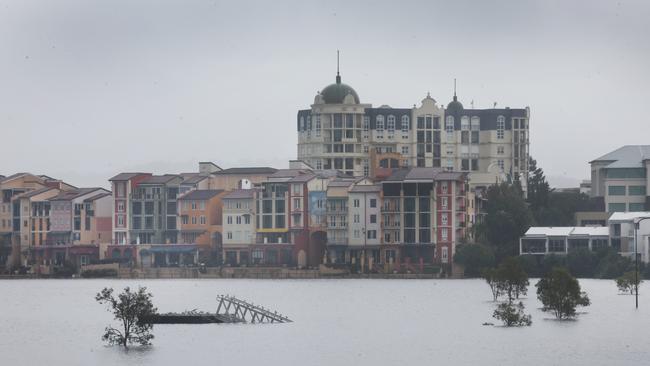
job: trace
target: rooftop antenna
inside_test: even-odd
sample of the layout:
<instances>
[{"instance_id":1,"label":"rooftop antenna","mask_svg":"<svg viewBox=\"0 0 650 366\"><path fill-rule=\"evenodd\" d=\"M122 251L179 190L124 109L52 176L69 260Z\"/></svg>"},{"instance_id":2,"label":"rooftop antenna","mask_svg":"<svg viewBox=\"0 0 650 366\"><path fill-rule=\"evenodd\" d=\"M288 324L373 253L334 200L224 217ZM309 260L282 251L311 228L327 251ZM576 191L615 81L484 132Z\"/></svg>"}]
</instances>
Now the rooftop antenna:
<instances>
[{"instance_id":1,"label":"rooftop antenna","mask_svg":"<svg viewBox=\"0 0 650 366\"><path fill-rule=\"evenodd\" d=\"M453 101L457 101L456 88L456 78L454 78L454 92Z\"/></svg>"},{"instance_id":2,"label":"rooftop antenna","mask_svg":"<svg viewBox=\"0 0 650 366\"><path fill-rule=\"evenodd\" d=\"M339 84L341 83L341 79L339 71L339 50L337 50L337 70L336 83Z\"/></svg>"}]
</instances>

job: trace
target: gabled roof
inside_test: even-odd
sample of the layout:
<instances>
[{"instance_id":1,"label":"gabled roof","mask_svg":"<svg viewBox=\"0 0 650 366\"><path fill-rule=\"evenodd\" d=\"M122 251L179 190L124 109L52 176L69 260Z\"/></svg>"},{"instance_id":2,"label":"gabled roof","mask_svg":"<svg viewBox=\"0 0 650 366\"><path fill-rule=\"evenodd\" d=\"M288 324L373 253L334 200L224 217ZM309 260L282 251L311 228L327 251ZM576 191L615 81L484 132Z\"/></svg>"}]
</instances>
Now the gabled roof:
<instances>
[{"instance_id":1,"label":"gabled roof","mask_svg":"<svg viewBox=\"0 0 650 366\"><path fill-rule=\"evenodd\" d=\"M235 190L223 196L222 199L245 199L254 198L255 190L253 189L238 189L240 190Z\"/></svg>"},{"instance_id":2,"label":"gabled roof","mask_svg":"<svg viewBox=\"0 0 650 366\"><path fill-rule=\"evenodd\" d=\"M650 159L650 145L625 145L590 162L590 163L599 162L612 162L606 166L608 168L639 168L644 167L643 161Z\"/></svg>"},{"instance_id":3,"label":"gabled roof","mask_svg":"<svg viewBox=\"0 0 650 366\"><path fill-rule=\"evenodd\" d=\"M307 182L316 177L316 175L314 174L300 174L288 180L288 182L293 183L302 183Z\"/></svg>"},{"instance_id":4,"label":"gabled roof","mask_svg":"<svg viewBox=\"0 0 650 366\"><path fill-rule=\"evenodd\" d=\"M101 191L98 193L108 193L110 192L102 188L96 187L90 188L81 188L75 189L68 191L63 191L48 200L53 201L63 201L72 200L87 194L92 193L96 191Z\"/></svg>"},{"instance_id":5,"label":"gabled roof","mask_svg":"<svg viewBox=\"0 0 650 366\"><path fill-rule=\"evenodd\" d=\"M213 175L237 175L254 174L258 175L267 174L271 174L276 173L277 169L269 167L239 167L237 168L230 168L215 172L211 173Z\"/></svg>"},{"instance_id":6,"label":"gabled roof","mask_svg":"<svg viewBox=\"0 0 650 366\"><path fill-rule=\"evenodd\" d=\"M22 172L21 173L17 173L4 177L1 180L0 178L0 183L8 182L15 179L22 177L26 175L30 175L30 173Z\"/></svg>"},{"instance_id":7,"label":"gabled roof","mask_svg":"<svg viewBox=\"0 0 650 366\"><path fill-rule=\"evenodd\" d=\"M110 192L103 192L85 199L84 200L83 202L91 202L102 198L108 196L112 196L112 193Z\"/></svg>"},{"instance_id":8,"label":"gabled roof","mask_svg":"<svg viewBox=\"0 0 650 366\"><path fill-rule=\"evenodd\" d=\"M224 191L222 190L193 190L188 192L184 195L179 198L179 200L194 200L199 201L204 200L208 200Z\"/></svg>"},{"instance_id":9,"label":"gabled roof","mask_svg":"<svg viewBox=\"0 0 650 366\"><path fill-rule=\"evenodd\" d=\"M166 174L162 175L153 175L146 178L140 182L141 185L152 184L165 184L175 179L181 179L183 178L179 175L171 174Z\"/></svg>"},{"instance_id":10,"label":"gabled roof","mask_svg":"<svg viewBox=\"0 0 650 366\"><path fill-rule=\"evenodd\" d=\"M138 172L135 172L131 173L121 173L109 179L109 181L127 181L139 175L147 174L151 174L149 173Z\"/></svg>"},{"instance_id":11,"label":"gabled roof","mask_svg":"<svg viewBox=\"0 0 650 366\"><path fill-rule=\"evenodd\" d=\"M180 183L183 184L188 184L193 185L198 183L208 178L209 177L205 175L201 175L197 173L192 173L192 175L182 175L183 179L184 180Z\"/></svg>"},{"instance_id":12,"label":"gabled roof","mask_svg":"<svg viewBox=\"0 0 650 366\"><path fill-rule=\"evenodd\" d=\"M57 188L47 187L29 191L19 195L15 198L30 198L43 193L53 190L58 190Z\"/></svg>"}]
</instances>

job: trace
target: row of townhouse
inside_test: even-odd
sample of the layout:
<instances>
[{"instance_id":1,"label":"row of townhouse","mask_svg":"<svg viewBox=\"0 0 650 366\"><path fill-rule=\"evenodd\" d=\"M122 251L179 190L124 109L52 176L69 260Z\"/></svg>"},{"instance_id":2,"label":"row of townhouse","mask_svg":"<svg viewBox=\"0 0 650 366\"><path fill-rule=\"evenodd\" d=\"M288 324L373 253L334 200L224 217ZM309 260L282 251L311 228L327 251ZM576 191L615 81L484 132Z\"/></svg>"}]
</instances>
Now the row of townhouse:
<instances>
[{"instance_id":1,"label":"row of townhouse","mask_svg":"<svg viewBox=\"0 0 650 366\"><path fill-rule=\"evenodd\" d=\"M289 170L264 167L222 169L213 163L199 163L199 172L157 175L139 172L118 174L110 179L111 191L101 188L78 188L52 178L23 173L0 179L1 204L0 209L0 259L5 267L27 266L40 273L45 273L54 266L70 263L80 266L106 258L129 262L133 265L174 266L205 264L212 265L257 265L311 267L321 265L355 265L370 269L389 264L412 269L426 265L451 263L455 245L467 232L466 227L471 221L467 203L474 204L468 191L467 173L445 172L439 168L405 168L384 171L391 173L375 179L351 177L339 171L314 169L300 161L293 161Z\"/></svg>"},{"instance_id":2,"label":"row of townhouse","mask_svg":"<svg viewBox=\"0 0 650 366\"><path fill-rule=\"evenodd\" d=\"M110 211L112 200L110 192L102 188L78 188L47 176L27 173L17 173L0 179L0 271L22 267L31 267L35 272L46 273L54 266L69 263L75 265L82 265L98 259L98 244L103 241L110 241L111 231Z\"/></svg>"},{"instance_id":3,"label":"row of townhouse","mask_svg":"<svg viewBox=\"0 0 650 366\"><path fill-rule=\"evenodd\" d=\"M367 178L353 178L326 171L313 171L306 169L293 169L281 170L269 176L267 180L251 188L232 191L223 196L223 235L222 254L224 263L230 265L280 265L310 267L326 264L356 265L367 268L403 265L415 270L429 264L451 264L456 243L467 234L468 181L465 173L447 172L434 168L408 168L394 170L392 175L379 181L373 181Z\"/></svg>"}]
</instances>

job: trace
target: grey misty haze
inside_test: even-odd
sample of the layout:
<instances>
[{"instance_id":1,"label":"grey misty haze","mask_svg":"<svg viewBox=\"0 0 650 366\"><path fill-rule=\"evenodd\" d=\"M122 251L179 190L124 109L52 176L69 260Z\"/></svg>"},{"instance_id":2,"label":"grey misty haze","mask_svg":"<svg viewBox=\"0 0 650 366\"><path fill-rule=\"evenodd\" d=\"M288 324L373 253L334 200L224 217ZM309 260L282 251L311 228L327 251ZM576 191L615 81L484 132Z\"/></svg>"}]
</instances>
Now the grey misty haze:
<instances>
[{"instance_id":1,"label":"grey misty haze","mask_svg":"<svg viewBox=\"0 0 650 366\"><path fill-rule=\"evenodd\" d=\"M429 92L441 104L451 101L454 77L458 79L458 97L467 107L473 99L475 108L531 106L531 154L545 170L553 185L568 186L588 176L588 161L626 144L647 144L648 123L644 111L650 86L650 4L646 1L492 1L385 1L252 2L240 1L106 1L68 0L50 1L0 0L0 121L1 147L0 174L26 171L54 176L80 186L106 186L109 177L121 171L179 172L196 170L198 160L211 160L224 167L243 165L286 167L288 160L296 157L296 110L310 107L316 92L335 80L336 50L340 48L342 81L356 88L362 103L410 108Z\"/></svg>"}]
</instances>

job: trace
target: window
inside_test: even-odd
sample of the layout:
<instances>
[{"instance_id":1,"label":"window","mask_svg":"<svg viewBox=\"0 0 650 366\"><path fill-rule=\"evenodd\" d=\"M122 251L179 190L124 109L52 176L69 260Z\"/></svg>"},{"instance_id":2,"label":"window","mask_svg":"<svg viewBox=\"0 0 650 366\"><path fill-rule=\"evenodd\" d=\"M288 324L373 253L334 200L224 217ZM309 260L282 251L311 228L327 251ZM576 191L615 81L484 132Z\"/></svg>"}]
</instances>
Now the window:
<instances>
[{"instance_id":1,"label":"window","mask_svg":"<svg viewBox=\"0 0 650 366\"><path fill-rule=\"evenodd\" d=\"M355 223L359 223L360 221L360 216L359 214L355 214L353 217L353 222Z\"/></svg>"},{"instance_id":2,"label":"window","mask_svg":"<svg viewBox=\"0 0 650 366\"><path fill-rule=\"evenodd\" d=\"M321 116L319 115L315 115L314 126L315 131L315 135L316 137L320 137L321 131Z\"/></svg>"},{"instance_id":3,"label":"window","mask_svg":"<svg viewBox=\"0 0 650 366\"><path fill-rule=\"evenodd\" d=\"M233 220L232 222L232 216L227 216L227 224L232 224Z\"/></svg>"},{"instance_id":4,"label":"window","mask_svg":"<svg viewBox=\"0 0 650 366\"><path fill-rule=\"evenodd\" d=\"M383 132L384 128L384 119L383 115L378 115L376 118L376 124L375 129L379 132Z\"/></svg>"},{"instance_id":5,"label":"window","mask_svg":"<svg viewBox=\"0 0 650 366\"><path fill-rule=\"evenodd\" d=\"M453 139L454 125L454 117L452 116L447 116L446 118L445 127L447 134L447 140L450 141Z\"/></svg>"},{"instance_id":6,"label":"window","mask_svg":"<svg viewBox=\"0 0 650 366\"><path fill-rule=\"evenodd\" d=\"M195 201L191 201L191 208L192 210L196 210L197 208L197 202Z\"/></svg>"},{"instance_id":7,"label":"window","mask_svg":"<svg viewBox=\"0 0 650 366\"><path fill-rule=\"evenodd\" d=\"M232 239L233 237L233 236L232 232L228 231L230 232L227 232L227 239Z\"/></svg>"},{"instance_id":8,"label":"window","mask_svg":"<svg viewBox=\"0 0 650 366\"><path fill-rule=\"evenodd\" d=\"M441 260L443 263L447 263L448 261L448 247L442 247L441 250Z\"/></svg>"},{"instance_id":9,"label":"window","mask_svg":"<svg viewBox=\"0 0 650 366\"><path fill-rule=\"evenodd\" d=\"M443 213L442 215L441 213L441 225L446 226L448 226L448 215L447 213Z\"/></svg>"},{"instance_id":10,"label":"window","mask_svg":"<svg viewBox=\"0 0 650 366\"><path fill-rule=\"evenodd\" d=\"M295 209L300 209L300 199L298 198L294 198L293 201L293 205Z\"/></svg>"},{"instance_id":11,"label":"window","mask_svg":"<svg viewBox=\"0 0 650 366\"><path fill-rule=\"evenodd\" d=\"M480 129L480 118L475 116L471 118L471 130L474 131L479 131Z\"/></svg>"},{"instance_id":12,"label":"window","mask_svg":"<svg viewBox=\"0 0 650 366\"><path fill-rule=\"evenodd\" d=\"M441 190L442 194L447 194L448 192L448 182L444 181L445 182L441 182Z\"/></svg>"},{"instance_id":13,"label":"window","mask_svg":"<svg viewBox=\"0 0 650 366\"><path fill-rule=\"evenodd\" d=\"M625 186L608 186L608 194L611 195L619 196L620 195L624 196L626 191Z\"/></svg>"},{"instance_id":14,"label":"window","mask_svg":"<svg viewBox=\"0 0 650 366\"><path fill-rule=\"evenodd\" d=\"M402 154L404 155L408 155L409 153L409 147L407 146L402 146L401 149Z\"/></svg>"},{"instance_id":15,"label":"window","mask_svg":"<svg viewBox=\"0 0 650 366\"><path fill-rule=\"evenodd\" d=\"M360 238L360 231L358 230L354 230L354 238Z\"/></svg>"},{"instance_id":16,"label":"window","mask_svg":"<svg viewBox=\"0 0 650 366\"><path fill-rule=\"evenodd\" d=\"M629 186L628 189L628 194L631 195L636 195L645 196L646 194L646 187L644 186Z\"/></svg>"},{"instance_id":17,"label":"window","mask_svg":"<svg viewBox=\"0 0 650 366\"><path fill-rule=\"evenodd\" d=\"M566 252L565 240L563 239L549 239L548 246L548 251L551 252Z\"/></svg>"},{"instance_id":18,"label":"window","mask_svg":"<svg viewBox=\"0 0 650 366\"><path fill-rule=\"evenodd\" d=\"M644 211L645 209L645 204L643 203L629 203L629 211L633 212Z\"/></svg>"},{"instance_id":19,"label":"window","mask_svg":"<svg viewBox=\"0 0 650 366\"><path fill-rule=\"evenodd\" d=\"M358 199L354 199L353 202L353 207L360 207L360 200Z\"/></svg>"},{"instance_id":20,"label":"window","mask_svg":"<svg viewBox=\"0 0 650 366\"><path fill-rule=\"evenodd\" d=\"M248 224L246 225L250 224L250 220L251 216L249 215L245 215L243 216L244 218L244 224Z\"/></svg>"},{"instance_id":21,"label":"window","mask_svg":"<svg viewBox=\"0 0 650 366\"><path fill-rule=\"evenodd\" d=\"M393 115L389 115L387 121L387 128L389 132L389 133L394 132L395 128L395 116Z\"/></svg>"},{"instance_id":22,"label":"window","mask_svg":"<svg viewBox=\"0 0 650 366\"><path fill-rule=\"evenodd\" d=\"M447 159L447 165L446 170L449 171L453 171L454 166L453 161L453 159Z\"/></svg>"},{"instance_id":23,"label":"window","mask_svg":"<svg viewBox=\"0 0 650 366\"><path fill-rule=\"evenodd\" d=\"M117 212L124 212L124 206L125 208L124 202L120 202L122 201L118 202L117 207Z\"/></svg>"},{"instance_id":24,"label":"window","mask_svg":"<svg viewBox=\"0 0 650 366\"><path fill-rule=\"evenodd\" d=\"M498 159L497 164L501 170L502 171L504 171L505 167L504 164L504 160L499 160Z\"/></svg>"},{"instance_id":25,"label":"window","mask_svg":"<svg viewBox=\"0 0 650 366\"><path fill-rule=\"evenodd\" d=\"M368 230L367 233L367 239L376 239L376 230Z\"/></svg>"},{"instance_id":26,"label":"window","mask_svg":"<svg viewBox=\"0 0 650 366\"><path fill-rule=\"evenodd\" d=\"M197 218L194 216L192 216L191 219L191 223L195 225L196 223L197 225Z\"/></svg>"},{"instance_id":27,"label":"window","mask_svg":"<svg viewBox=\"0 0 650 366\"><path fill-rule=\"evenodd\" d=\"M187 215L183 215L182 217L181 215L181 222L183 225L187 225L189 221L189 219ZM135 218L133 219L135 220ZM135 221L133 222L135 223Z\"/></svg>"},{"instance_id":28,"label":"window","mask_svg":"<svg viewBox=\"0 0 650 366\"><path fill-rule=\"evenodd\" d=\"M625 212L626 208L626 204L624 203L609 203L608 208L608 212Z\"/></svg>"},{"instance_id":29,"label":"window","mask_svg":"<svg viewBox=\"0 0 650 366\"><path fill-rule=\"evenodd\" d=\"M377 200L375 199L370 199L370 207L373 208L377 207Z\"/></svg>"},{"instance_id":30,"label":"window","mask_svg":"<svg viewBox=\"0 0 650 366\"><path fill-rule=\"evenodd\" d=\"M405 115L404 114L401 118L401 129L403 134L408 134L409 126L409 117Z\"/></svg>"},{"instance_id":31,"label":"window","mask_svg":"<svg viewBox=\"0 0 650 366\"><path fill-rule=\"evenodd\" d=\"M504 153L504 146L498 146L497 149L497 154L499 155L503 155Z\"/></svg>"},{"instance_id":32,"label":"window","mask_svg":"<svg viewBox=\"0 0 650 366\"><path fill-rule=\"evenodd\" d=\"M377 215L373 214L371 214L370 217L370 223L372 224L377 223Z\"/></svg>"},{"instance_id":33,"label":"window","mask_svg":"<svg viewBox=\"0 0 650 366\"><path fill-rule=\"evenodd\" d=\"M462 118L461 116L461 130L469 130L469 126L470 126L469 122L469 118L467 116L463 116Z\"/></svg>"},{"instance_id":34,"label":"window","mask_svg":"<svg viewBox=\"0 0 650 366\"><path fill-rule=\"evenodd\" d=\"M242 221L241 216L236 216L236 224L238 224L238 225L242 223Z\"/></svg>"},{"instance_id":35,"label":"window","mask_svg":"<svg viewBox=\"0 0 650 366\"><path fill-rule=\"evenodd\" d=\"M505 121L505 117L503 116L498 116L497 119L497 139L504 139Z\"/></svg>"},{"instance_id":36,"label":"window","mask_svg":"<svg viewBox=\"0 0 650 366\"><path fill-rule=\"evenodd\" d=\"M443 240L447 240L448 238L448 228L441 228L441 239Z\"/></svg>"},{"instance_id":37,"label":"window","mask_svg":"<svg viewBox=\"0 0 650 366\"><path fill-rule=\"evenodd\" d=\"M448 209L449 204L448 206L449 198L447 197L441 197L441 209L445 209L444 210Z\"/></svg>"},{"instance_id":38,"label":"window","mask_svg":"<svg viewBox=\"0 0 650 366\"><path fill-rule=\"evenodd\" d=\"M369 131L370 123L370 117L366 116L364 116L363 119L363 131L365 132Z\"/></svg>"},{"instance_id":39,"label":"window","mask_svg":"<svg viewBox=\"0 0 650 366\"><path fill-rule=\"evenodd\" d=\"M203 215L201 215L200 218L200 224L205 225L206 223L206 217Z\"/></svg>"}]
</instances>

